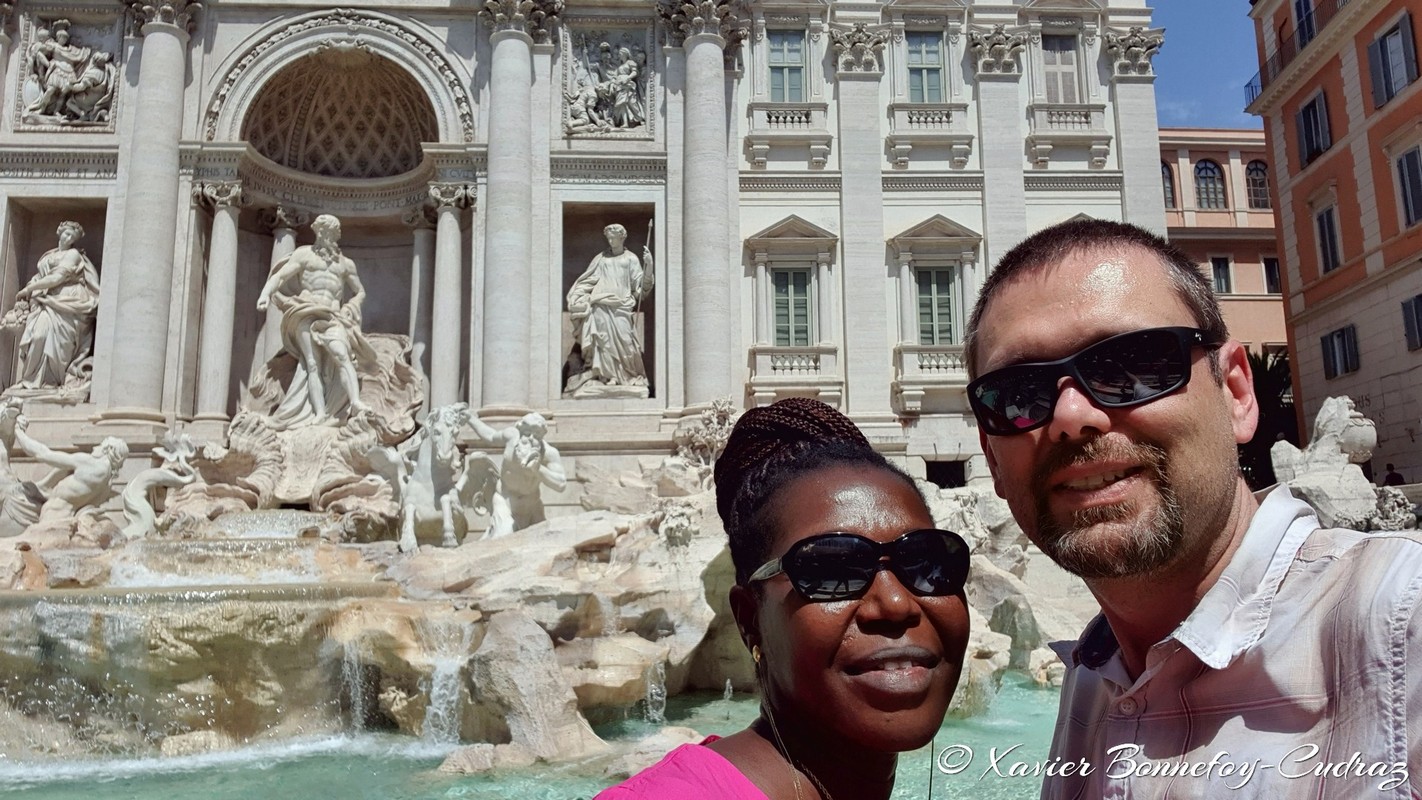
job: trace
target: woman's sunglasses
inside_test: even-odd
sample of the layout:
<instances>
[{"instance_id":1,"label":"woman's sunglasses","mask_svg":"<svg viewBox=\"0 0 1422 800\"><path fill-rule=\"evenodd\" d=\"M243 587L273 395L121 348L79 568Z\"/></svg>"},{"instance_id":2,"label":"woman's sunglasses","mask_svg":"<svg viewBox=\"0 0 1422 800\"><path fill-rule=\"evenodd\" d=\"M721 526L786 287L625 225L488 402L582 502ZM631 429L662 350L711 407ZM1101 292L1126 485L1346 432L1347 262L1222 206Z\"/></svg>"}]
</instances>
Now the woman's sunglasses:
<instances>
[{"instance_id":1,"label":"woman's sunglasses","mask_svg":"<svg viewBox=\"0 0 1422 800\"><path fill-rule=\"evenodd\" d=\"M807 600L819 602L857 599L863 596L880 570L889 569L906 588L918 596L941 596L958 593L965 584L969 562L968 547L958 534L947 530L922 529L909 532L888 543L879 543L860 535L843 532L824 533L798 541L781 557L767 562L749 577L751 582L769 579L784 572L795 590Z\"/></svg>"},{"instance_id":2,"label":"woman's sunglasses","mask_svg":"<svg viewBox=\"0 0 1422 800\"><path fill-rule=\"evenodd\" d=\"M1114 408L1127 407L1151 402L1188 384L1191 376L1191 349L1196 346L1217 347L1221 343L1212 341L1204 330L1186 327L1163 327L1133 331L1104 339L1068 357L1054 361L1017 364L990 372L967 385L968 399L976 417L986 434L1001 436L1019 434L1039 428L1051 421L1063 377L1070 377L1100 406Z\"/></svg>"}]
</instances>

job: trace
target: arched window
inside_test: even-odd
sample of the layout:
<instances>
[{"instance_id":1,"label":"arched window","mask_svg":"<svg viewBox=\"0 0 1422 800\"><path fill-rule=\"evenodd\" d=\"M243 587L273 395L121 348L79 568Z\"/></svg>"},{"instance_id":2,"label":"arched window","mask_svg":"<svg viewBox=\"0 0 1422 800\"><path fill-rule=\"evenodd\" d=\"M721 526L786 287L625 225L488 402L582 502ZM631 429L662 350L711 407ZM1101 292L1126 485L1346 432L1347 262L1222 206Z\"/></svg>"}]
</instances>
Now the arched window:
<instances>
[{"instance_id":1,"label":"arched window","mask_svg":"<svg viewBox=\"0 0 1422 800\"><path fill-rule=\"evenodd\" d=\"M1197 162L1195 169L1195 186L1197 202L1197 207L1201 209L1223 209L1227 208L1222 169L1216 162L1207 159Z\"/></svg>"},{"instance_id":2,"label":"arched window","mask_svg":"<svg viewBox=\"0 0 1422 800\"><path fill-rule=\"evenodd\" d=\"M1268 182L1268 168L1266 163L1261 160L1252 160L1246 167L1246 180L1248 196L1248 204L1250 209L1268 209L1272 208Z\"/></svg>"},{"instance_id":3,"label":"arched window","mask_svg":"<svg viewBox=\"0 0 1422 800\"><path fill-rule=\"evenodd\" d=\"M1165 162L1161 162L1161 169L1163 186L1164 202L1165 208L1170 209L1177 208L1173 171L1170 165Z\"/></svg>"}]
</instances>

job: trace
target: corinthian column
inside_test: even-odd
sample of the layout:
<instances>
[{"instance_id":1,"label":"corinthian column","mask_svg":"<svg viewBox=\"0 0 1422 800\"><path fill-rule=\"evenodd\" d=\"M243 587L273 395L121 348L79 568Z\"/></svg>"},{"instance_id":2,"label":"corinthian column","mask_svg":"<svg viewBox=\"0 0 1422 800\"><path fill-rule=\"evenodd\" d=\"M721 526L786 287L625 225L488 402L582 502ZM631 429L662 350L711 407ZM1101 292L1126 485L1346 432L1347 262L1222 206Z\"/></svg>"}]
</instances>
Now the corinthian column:
<instances>
[{"instance_id":1,"label":"corinthian column","mask_svg":"<svg viewBox=\"0 0 1422 800\"><path fill-rule=\"evenodd\" d=\"M179 158L190 14L201 6L189 0L126 0L143 39L139 54L138 82L134 112L142 137L134 143L127 175L113 345L110 351L117 360L111 371L103 418L164 421L162 410L178 210Z\"/></svg>"},{"instance_id":2,"label":"corinthian column","mask_svg":"<svg viewBox=\"0 0 1422 800\"><path fill-rule=\"evenodd\" d=\"M213 211L200 342L197 418L226 420L230 384L237 275L238 215L243 201L241 183L235 182L201 184L193 190L196 202L210 205Z\"/></svg>"},{"instance_id":3,"label":"corinthian column","mask_svg":"<svg viewBox=\"0 0 1422 800\"><path fill-rule=\"evenodd\" d=\"M435 235L434 228L436 220L429 205L422 205L406 212L402 220L412 228L413 249L410 278L409 334L413 344L421 346L423 351L419 368L424 375L429 376L431 325L435 255Z\"/></svg>"},{"instance_id":4,"label":"corinthian column","mask_svg":"<svg viewBox=\"0 0 1422 800\"><path fill-rule=\"evenodd\" d=\"M481 396L484 407L497 406L516 411L528 405L532 291L532 186L533 174L532 129L532 44L548 39L563 7L563 0L485 0L479 14L491 31L490 98L486 220L484 242L485 282L482 341L479 348L483 358ZM431 354L435 364L441 355Z\"/></svg>"},{"instance_id":5,"label":"corinthian column","mask_svg":"<svg viewBox=\"0 0 1422 800\"><path fill-rule=\"evenodd\" d=\"M452 404L459 401L461 393L459 383L462 361L461 313L463 296L462 271L461 211L470 196L470 188L459 184L434 183L429 186L430 196L437 209L437 215L430 365L430 404L432 408Z\"/></svg>"},{"instance_id":6,"label":"corinthian column","mask_svg":"<svg viewBox=\"0 0 1422 800\"><path fill-rule=\"evenodd\" d=\"M733 278L726 238L731 226L729 184L733 160L727 148L727 102L725 60L727 52L735 52L748 33L749 10L743 0L701 0L697 2L659 0L658 11L685 51L685 65L682 242L683 329L685 404L691 407L731 394L732 357L730 336L726 332Z\"/></svg>"}]
</instances>

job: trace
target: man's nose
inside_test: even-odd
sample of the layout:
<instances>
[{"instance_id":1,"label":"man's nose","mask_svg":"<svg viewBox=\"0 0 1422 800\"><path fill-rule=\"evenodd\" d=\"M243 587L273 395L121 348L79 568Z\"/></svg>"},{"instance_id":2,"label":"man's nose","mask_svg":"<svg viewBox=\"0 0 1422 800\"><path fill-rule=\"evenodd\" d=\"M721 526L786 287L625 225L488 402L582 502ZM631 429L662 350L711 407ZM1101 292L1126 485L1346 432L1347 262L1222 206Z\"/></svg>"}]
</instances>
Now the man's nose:
<instances>
[{"instance_id":1,"label":"man's nose","mask_svg":"<svg viewBox=\"0 0 1422 800\"><path fill-rule=\"evenodd\" d=\"M1063 377L1058 384L1058 394L1048 429L1049 436L1054 440L1078 440L1102 434L1110 430L1112 420L1106 410L1096 404L1089 394L1073 378Z\"/></svg>"}]
</instances>

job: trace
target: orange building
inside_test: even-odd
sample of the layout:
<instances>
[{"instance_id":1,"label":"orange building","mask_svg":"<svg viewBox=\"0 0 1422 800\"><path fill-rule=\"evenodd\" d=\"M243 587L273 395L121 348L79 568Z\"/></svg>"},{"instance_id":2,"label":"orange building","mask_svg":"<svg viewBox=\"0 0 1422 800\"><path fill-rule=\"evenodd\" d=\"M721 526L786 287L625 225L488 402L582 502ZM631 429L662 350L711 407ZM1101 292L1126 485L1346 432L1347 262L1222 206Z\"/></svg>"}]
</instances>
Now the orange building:
<instances>
[{"instance_id":1,"label":"orange building","mask_svg":"<svg viewBox=\"0 0 1422 800\"><path fill-rule=\"evenodd\" d=\"M1415 41L1422 0L1251 0L1262 70L1247 88L1248 111L1264 117L1277 200L1277 224L1295 389L1301 421L1311 422L1326 396L1350 395L1359 411L1376 421L1379 443L1374 453L1374 469L1391 461L1410 482L1422 480L1422 231L1422 87Z\"/></svg>"},{"instance_id":2,"label":"orange building","mask_svg":"<svg viewBox=\"0 0 1422 800\"><path fill-rule=\"evenodd\" d=\"M1241 129L1160 128L1162 182L1169 239L1193 258L1214 285L1232 335L1258 353L1285 349L1287 341L1273 203L1269 179L1270 161L1263 130Z\"/></svg>"}]
</instances>

